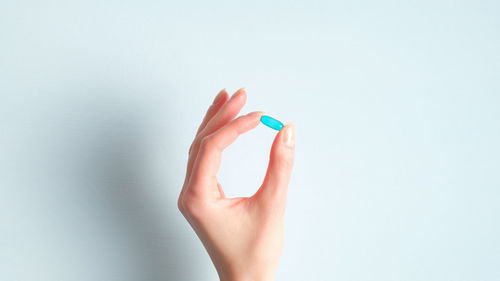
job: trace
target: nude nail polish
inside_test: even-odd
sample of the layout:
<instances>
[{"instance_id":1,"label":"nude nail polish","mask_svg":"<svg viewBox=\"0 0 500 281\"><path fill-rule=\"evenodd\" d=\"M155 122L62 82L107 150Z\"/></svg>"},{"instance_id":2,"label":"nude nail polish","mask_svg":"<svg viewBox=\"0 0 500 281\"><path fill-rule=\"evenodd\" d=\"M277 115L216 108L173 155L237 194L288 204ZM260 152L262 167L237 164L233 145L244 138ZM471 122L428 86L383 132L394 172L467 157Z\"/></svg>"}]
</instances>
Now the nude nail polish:
<instances>
[{"instance_id":1,"label":"nude nail polish","mask_svg":"<svg viewBox=\"0 0 500 281\"><path fill-rule=\"evenodd\" d=\"M282 140L285 146L287 146L293 148L295 143L295 125L292 123L290 123L285 126L284 134Z\"/></svg>"}]
</instances>

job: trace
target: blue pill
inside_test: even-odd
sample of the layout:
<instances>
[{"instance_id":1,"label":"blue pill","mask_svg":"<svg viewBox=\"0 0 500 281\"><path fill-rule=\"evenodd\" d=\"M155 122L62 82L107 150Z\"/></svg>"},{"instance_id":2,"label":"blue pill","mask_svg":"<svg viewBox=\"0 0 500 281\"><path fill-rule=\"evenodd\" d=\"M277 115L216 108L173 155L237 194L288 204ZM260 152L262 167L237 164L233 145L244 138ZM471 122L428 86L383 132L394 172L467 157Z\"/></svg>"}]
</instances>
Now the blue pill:
<instances>
[{"instance_id":1,"label":"blue pill","mask_svg":"<svg viewBox=\"0 0 500 281\"><path fill-rule=\"evenodd\" d=\"M269 127L278 131L282 129L284 125L279 121L269 116L265 115L263 115L260 121L265 125Z\"/></svg>"}]
</instances>

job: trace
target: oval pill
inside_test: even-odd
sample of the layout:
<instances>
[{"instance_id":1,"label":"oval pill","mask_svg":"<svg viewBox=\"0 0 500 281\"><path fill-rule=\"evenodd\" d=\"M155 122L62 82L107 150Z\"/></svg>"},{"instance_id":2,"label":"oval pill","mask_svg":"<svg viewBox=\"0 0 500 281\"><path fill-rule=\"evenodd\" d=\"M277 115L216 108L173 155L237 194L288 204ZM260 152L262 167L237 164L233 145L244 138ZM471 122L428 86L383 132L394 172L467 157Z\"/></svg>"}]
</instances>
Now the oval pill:
<instances>
[{"instance_id":1,"label":"oval pill","mask_svg":"<svg viewBox=\"0 0 500 281\"><path fill-rule=\"evenodd\" d=\"M279 121L269 116L265 115L263 115L260 121L265 125L269 127L278 131L282 129L284 125Z\"/></svg>"}]
</instances>

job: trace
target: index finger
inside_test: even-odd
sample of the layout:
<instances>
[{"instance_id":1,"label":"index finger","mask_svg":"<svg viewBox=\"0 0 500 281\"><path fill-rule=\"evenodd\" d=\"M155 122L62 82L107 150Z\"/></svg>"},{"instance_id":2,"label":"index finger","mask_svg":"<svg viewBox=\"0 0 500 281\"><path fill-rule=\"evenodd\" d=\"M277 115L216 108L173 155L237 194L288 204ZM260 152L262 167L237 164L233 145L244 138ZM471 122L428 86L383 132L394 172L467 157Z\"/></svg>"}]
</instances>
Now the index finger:
<instances>
[{"instance_id":1,"label":"index finger","mask_svg":"<svg viewBox=\"0 0 500 281\"><path fill-rule=\"evenodd\" d=\"M259 123L263 112L253 112L246 115L238 117L214 133L204 138L202 142L195 162L193 168L190 181L190 188L196 189L192 191L203 193L210 192L210 188L217 187L217 182L216 175L221 164L222 154L223 150L235 141L238 137L240 135L256 127Z\"/></svg>"}]
</instances>

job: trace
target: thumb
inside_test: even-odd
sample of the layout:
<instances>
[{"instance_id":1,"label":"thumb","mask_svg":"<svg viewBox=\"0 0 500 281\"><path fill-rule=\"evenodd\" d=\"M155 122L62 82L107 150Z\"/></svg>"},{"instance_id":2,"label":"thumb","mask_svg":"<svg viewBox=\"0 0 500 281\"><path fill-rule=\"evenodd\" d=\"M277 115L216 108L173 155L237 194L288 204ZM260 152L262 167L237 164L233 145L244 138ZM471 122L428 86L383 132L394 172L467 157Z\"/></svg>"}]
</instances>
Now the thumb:
<instances>
[{"instance_id":1,"label":"thumb","mask_svg":"<svg viewBox=\"0 0 500 281\"><path fill-rule=\"evenodd\" d=\"M268 197L277 197L285 200L293 166L295 146L295 127L293 123L289 123L281 130L279 132L275 138L271 150L270 159L267 172L262 186L259 192L261 196Z\"/></svg>"}]
</instances>

